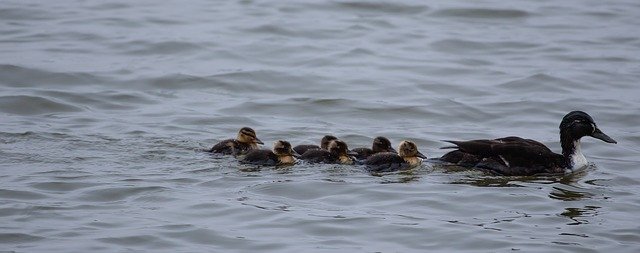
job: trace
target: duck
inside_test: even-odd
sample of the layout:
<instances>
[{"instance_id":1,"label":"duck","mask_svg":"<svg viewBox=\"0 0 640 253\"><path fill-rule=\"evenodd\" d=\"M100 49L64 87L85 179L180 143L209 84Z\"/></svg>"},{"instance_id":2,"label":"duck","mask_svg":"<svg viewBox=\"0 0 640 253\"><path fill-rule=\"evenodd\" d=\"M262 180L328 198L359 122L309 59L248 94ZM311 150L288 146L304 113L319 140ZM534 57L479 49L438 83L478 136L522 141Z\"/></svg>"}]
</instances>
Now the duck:
<instances>
[{"instance_id":1,"label":"duck","mask_svg":"<svg viewBox=\"0 0 640 253\"><path fill-rule=\"evenodd\" d=\"M302 160L312 163L339 164L344 164L351 165L355 163L355 159L351 156L358 154L349 150L347 145L344 141L340 140L334 140L329 142L328 150L322 149L312 149L307 151L299 157Z\"/></svg>"},{"instance_id":2,"label":"duck","mask_svg":"<svg viewBox=\"0 0 640 253\"><path fill-rule=\"evenodd\" d=\"M291 165L295 164L296 160L295 156L299 155L292 149L291 144L287 141L282 140L274 141L272 150L260 149L255 149L249 150L245 156L239 160L242 163L255 165L270 166Z\"/></svg>"},{"instance_id":3,"label":"duck","mask_svg":"<svg viewBox=\"0 0 640 253\"><path fill-rule=\"evenodd\" d=\"M422 159L427 159L427 157L419 151L417 146L413 141L403 140L398 147L398 153L392 152L380 152L372 155L367 158L364 163L368 171L373 172L387 172L410 169L420 165L422 163Z\"/></svg>"},{"instance_id":4,"label":"duck","mask_svg":"<svg viewBox=\"0 0 640 253\"><path fill-rule=\"evenodd\" d=\"M213 153L218 153L226 155L232 155L237 156L246 154L248 151L258 149L258 144L264 144L257 136L255 131L249 127L244 127L239 130L236 139L230 139L224 140L214 145L209 151Z\"/></svg>"},{"instance_id":5,"label":"duck","mask_svg":"<svg viewBox=\"0 0 640 253\"><path fill-rule=\"evenodd\" d=\"M293 148L293 150L297 152L299 154L304 154L306 151L314 149L323 149L327 150L330 141L337 140L338 138L332 135L325 135L321 140L320 144L322 144L320 146L316 145L298 145Z\"/></svg>"},{"instance_id":6,"label":"duck","mask_svg":"<svg viewBox=\"0 0 640 253\"><path fill-rule=\"evenodd\" d=\"M538 174L556 174L569 172L587 166L588 162L581 150L581 137L589 136L613 144L618 143L599 129L591 116L582 111L571 111L563 117L559 127L560 131L560 141L562 149L562 154L555 153L542 143L534 140L513 136L489 140L485 139L464 141L445 141L455 145L442 149L456 149L441 157L439 160L464 167L478 169L499 175L514 176L526 176Z\"/></svg>"},{"instance_id":7,"label":"duck","mask_svg":"<svg viewBox=\"0 0 640 253\"><path fill-rule=\"evenodd\" d=\"M379 136L374 139L372 144L372 148L356 148L351 150L356 152L355 158L358 160L365 160L372 155L378 153L382 152L386 152L397 153L397 151L391 146L391 142L385 137Z\"/></svg>"}]
</instances>

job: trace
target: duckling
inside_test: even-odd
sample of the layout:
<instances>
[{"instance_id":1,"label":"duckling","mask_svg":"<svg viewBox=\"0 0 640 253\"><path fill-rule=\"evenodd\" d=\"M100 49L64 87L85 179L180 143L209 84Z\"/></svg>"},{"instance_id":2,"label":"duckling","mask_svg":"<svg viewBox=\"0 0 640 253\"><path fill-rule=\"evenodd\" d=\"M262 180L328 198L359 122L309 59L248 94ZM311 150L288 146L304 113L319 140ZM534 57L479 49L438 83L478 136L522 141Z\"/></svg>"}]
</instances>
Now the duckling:
<instances>
[{"instance_id":1,"label":"duckling","mask_svg":"<svg viewBox=\"0 0 640 253\"><path fill-rule=\"evenodd\" d=\"M320 146L314 145L298 145L293 148L293 150L297 152L299 154L303 154L307 151L313 149L322 149L327 150L330 141L337 140L338 138L334 136L330 135L325 135L321 140L321 144Z\"/></svg>"},{"instance_id":2,"label":"duckling","mask_svg":"<svg viewBox=\"0 0 640 253\"><path fill-rule=\"evenodd\" d=\"M242 127L238 133L236 139L230 139L224 140L218 143L211 148L209 152L215 153L219 153L227 155L231 154L235 156L240 155L244 155L250 150L258 149L258 144L264 144L261 140L257 138L255 131L251 128L247 127Z\"/></svg>"},{"instance_id":3,"label":"duckling","mask_svg":"<svg viewBox=\"0 0 640 253\"><path fill-rule=\"evenodd\" d=\"M353 151L357 153L359 153L354 157L359 160L364 160L371 156L371 155L382 152L386 152L397 153L397 151L391 146L391 142L385 137L381 136L377 136L373 141L372 147L371 149L367 148L356 148L351 151Z\"/></svg>"},{"instance_id":4,"label":"duckling","mask_svg":"<svg viewBox=\"0 0 640 253\"><path fill-rule=\"evenodd\" d=\"M405 140L400 143L398 148L399 154L391 152L383 152L374 154L367 158L364 163L368 171L375 172L387 172L401 170L405 170L416 167L422 163L422 159L428 158L420 152L414 142Z\"/></svg>"},{"instance_id":5,"label":"duckling","mask_svg":"<svg viewBox=\"0 0 640 253\"><path fill-rule=\"evenodd\" d=\"M341 164L354 164L354 158L350 156L358 154L349 150L347 145L344 141L340 140L332 140L328 146L328 150L320 149L313 149L309 150L303 154L300 158L301 160L305 160L312 163Z\"/></svg>"},{"instance_id":6,"label":"duckling","mask_svg":"<svg viewBox=\"0 0 640 253\"><path fill-rule=\"evenodd\" d=\"M292 150L291 145L288 141L280 140L274 142L272 150L257 149L249 150L246 155L240 161L241 163L257 165L269 166L286 165L290 165L295 164L296 160L295 156L299 156L296 152Z\"/></svg>"},{"instance_id":7,"label":"duckling","mask_svg":"<svg viewBox=\"0 0 640 253\"><path fill-rule=\"evenodd\" d=\"M618 143L598 128L590 115L581 111L572 111L564 116L560 124L560 141L562 149L562 154L555 153L543 144L537 141L513 136L491 140L446 141L455 145L450 147L443 147L457 149L442 156L440 160L462 166L482 170L501 175L518 176L532 175L542 173L562 173L586 166L588 163L581 151L581 138L585 136L596 138L608 143Z\"/></svg>"}]
</instances>

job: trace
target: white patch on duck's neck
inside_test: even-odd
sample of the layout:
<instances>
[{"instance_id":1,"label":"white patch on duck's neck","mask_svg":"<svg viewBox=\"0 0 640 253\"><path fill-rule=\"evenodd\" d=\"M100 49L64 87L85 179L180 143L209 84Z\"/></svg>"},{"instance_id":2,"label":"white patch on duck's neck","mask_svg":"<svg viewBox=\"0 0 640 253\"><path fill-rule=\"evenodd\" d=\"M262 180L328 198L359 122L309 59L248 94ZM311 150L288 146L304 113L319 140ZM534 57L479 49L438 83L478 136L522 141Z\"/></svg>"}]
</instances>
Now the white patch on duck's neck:
<instances>
[{"instance_id":1,"label":"white patch on duck's neck","mask_svg":"<svg viewBox=\"0 0 640 253\"><path fill-rule=\"evenodd\" d=\"M588 165L588 162L585 156L582 154L581 149L581 145L580 140L576 140L575 142L574 140L574 150L572 154L570 154L570 158L571 166L572 169L578 169Z\"/></svg>"}]
</instances>

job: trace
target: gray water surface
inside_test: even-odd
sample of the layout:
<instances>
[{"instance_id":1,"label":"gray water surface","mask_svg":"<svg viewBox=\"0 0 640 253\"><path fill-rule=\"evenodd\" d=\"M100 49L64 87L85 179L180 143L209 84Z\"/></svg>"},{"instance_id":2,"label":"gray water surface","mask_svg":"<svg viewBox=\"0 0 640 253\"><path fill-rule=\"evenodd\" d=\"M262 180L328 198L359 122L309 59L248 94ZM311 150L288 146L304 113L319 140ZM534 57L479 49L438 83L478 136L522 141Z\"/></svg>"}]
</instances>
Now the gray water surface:
<instances>
[{"instance_id":1,"label":"gray water surface","mask_svg":"<svg viewBox=\"0 0 640 253\"><path fill-rule=\"evenodd\" d=\"M31 252L433 252L640 252L640 171L640 116L640 32L640 3L634 0L604 1L304 1L5 1L0 5L0 251ZM474 171L452 170L429 163L408 172L372 176L357 166L299 164L288 168L254 168L239 165L233 157L213 156L202 151L220 140L234 137L240 127L251 126L268 147L279 138L298 144L316 144L324 134L334 134L353 147L369 146L375 135L387 136L395 147L402 139L414 140L428 157L442 156L445 139L495 138L513 135L539 140L559 153L558 126L563 115L575 109L589 112L603 131L618 141L617 146L585 137L582 149L593 166L566 176L498 177Z\"/></svg>"}]
</instances>

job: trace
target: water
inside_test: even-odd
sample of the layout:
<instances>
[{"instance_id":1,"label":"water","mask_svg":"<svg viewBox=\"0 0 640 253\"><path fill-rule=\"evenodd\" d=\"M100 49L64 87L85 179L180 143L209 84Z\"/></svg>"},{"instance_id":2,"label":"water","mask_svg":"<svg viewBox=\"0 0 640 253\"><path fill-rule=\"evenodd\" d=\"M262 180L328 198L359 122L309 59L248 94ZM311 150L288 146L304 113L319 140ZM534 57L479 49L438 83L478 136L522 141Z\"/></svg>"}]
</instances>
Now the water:
<instances>
[{"instance_id":1,"label":"water","mask_svg":"<svg viewBox=\"0 0 640 253\"><path fill-rule=\"evenodd\" d=\"M20 252L112 252L135 251L180 252L333 252L337 251L380 252L468 251L475 252L638 252L640 245L639 143L640 74L640 5L635 1L462 1L404 2L362 1L161 1L2 1L0 14L0 250ZM444 154L442 139L494 138L515 135L540 140L559 153L558 124L565 113L578 109L592 114L601 129L620 143L614 145L586 138L582 149L594 167L563 177L497 177L471 171L452 171L428 164L409 172L372 177L357 166L301 165L283 169L257 169L238 165L232 157L215 157L199 151L222 139L233 137L241 126L252 126L268 147L279 138L296 144L317 143L324 134L334 134L354 147L369 146L374 136L387 136L395 146L403 139L413 139L429 158Z\"/></svg>"}]
</instances>

